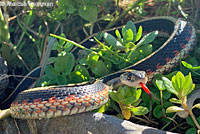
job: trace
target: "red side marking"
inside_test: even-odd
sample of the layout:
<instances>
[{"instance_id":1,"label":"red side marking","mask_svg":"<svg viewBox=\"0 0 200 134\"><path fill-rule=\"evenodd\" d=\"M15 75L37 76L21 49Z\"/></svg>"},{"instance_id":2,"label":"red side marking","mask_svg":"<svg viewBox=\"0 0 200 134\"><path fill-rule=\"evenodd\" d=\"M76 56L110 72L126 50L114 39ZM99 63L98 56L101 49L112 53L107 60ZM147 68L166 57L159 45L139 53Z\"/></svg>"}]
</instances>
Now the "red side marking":
<instances>
[{"instance_id":1,"label":"red side marking","mask_svg":"<svg viewBox=\"0 0 200 134\"><path fill-rule=\"evenodd\" d=\"M186 40L189 41L191 39L188 37L186 37Z\"/></svg>"},{"instance_id":2,"label":"red side marking","mask_svg":"<svg viewBox=\"0 0 200 134\"><path fill-rule=\"evenodd\" d=\"M39 111L33 111L39 114L41 111L41 109L36 106L38 110Z\"/></svg>"},{"instance_id":3,"label":"red side marking","mask_svg":"<svg viewBox=\"0 0 200 134\"><path fill-rule=\"evenodd\" d=\"M70 97L66 97L67 102L68 101L73 100L75 99L75 95L70 95Z\"/></svg>"},{"instance_id":4,"label":"red side marking","mask_svg":"<svg viewBox=\"0 0 200 134\"><path fill-rule=\"evenodd\" d=\"M159 62L156 66L157 69L159 69L163 68L162 64L161 66Z\"/></svg>"},{"instance_id":5,"label":"red side marking","mask_svg":"<svg viewBox=\"0 0 200 134\"><path fill-rule=\"evenodd\" d=\"M166 60L167 64L169 61L170 63L172 59L167 57Z\"/></svg>"},{"instance_id":6,"label":"red side marking","mask_svg":"<svg viewBox=\"0 0 200 134\"><path fill-rule=\"evenodd\" d=\"M151 75L153 72L152 73L151 69L147 69L146 71L147 75Z\"/></svg>"},{"instance_id":7,"label":"red side marking","mask_svg":"<svg viewBox=\"0 0 200 134\"><path fill-rule=\"evenodd\" d=\"M182 44L182 42L180 45L182 49L186 48L186 44Z\"/></svg>"},{"instance_id":8,"label":"red side marking","mask_svg":"<svg viewBox=\"0 0 200 134\"><path fill-rule=\"evenodd\" d=\"M108 88L104 88L102 92L104 92L101 94L105 97L103 98L108 98Z\"/></svg>"},{"instance_id":9,"label":"red side marking","mask_svg":"<svg viewBox=\"0 0 200 134\"><path fill-rule=\"evenodd\" d=\"M178 50L174 50L176 51L172 51L174 52L176 57L177 57L180 52Z\"/></svg>"},{"instance_id":10,"label":"red side marking","mask_svg":"<svg viewBox=\"0 0 200 134\"><path fill-rule=\"evenodd\" d=\"M34 98L33 103L39 103L43 100L40 98L36 99L35 100Z\"/></svg>"},{"instance_id":11,"label":"red side marking","mask_svg":"<svg viewBox=\"0 0 200 134\"><path fill-rule=\"evenodd\" d=\"M98 91L99 96L98 99L99 100L98 103L102 102L101 101L100 97L102 96L100 94L104 92Z\"/></svg>"},{"instance_id":12,"label":"red side marking","mask_svg":"<svg viewBox=\"0 0 200 134\"><path fill-rule=\"evenodd\" d=\"M190 30L189 33L192 34L192 30Z\"/></svg>"},{"instance_id":13,"label":"red side marking","mask_svg":"<svg viewBox=\"0 0 200 134\"><path fill-rule=\"evenodd\" d=\"M47 100L52 101L56 101L57 100L55 96L52 97Z\"/></svg>"},{"instance_id":14,"label":"red side marking","mask_svg":"<svg viewBox=\"0 0 200 134\"><path fill-rule=\"evenodd\" d=\"M144 83L141 82L139 83L145 92L149 95L151 95L151 93L149 89L148 89Z\"/></svg>"},{"instance_id":15,"label":"red side marking","mask_svg":"<svg viewBox=\"0 0 200 134\"><path fill-rule=\"evenodd\" d=\"M106 96L108 95L108 89L106 88L104 88L102 92L103 95Z\"/></svg>"},{"instance_id":16,"label":"red side marking","mask_svg":"<svg viewBox=\"0 0 200 134\"><path fill-rule=\"evenodd\" d=\"M16 101L11 104L15 105L18 105L18 101Z\"/></svg>"},{"instance_id":17,"label":"red side marking","mask_svg":"<svg viewBox=\"0 0 200 134\"><path fill-rule=\"evenodd\" d=\"M28 104L28 100L25 100L21 103L24 104Z\"/></svg>"}]
</instances>

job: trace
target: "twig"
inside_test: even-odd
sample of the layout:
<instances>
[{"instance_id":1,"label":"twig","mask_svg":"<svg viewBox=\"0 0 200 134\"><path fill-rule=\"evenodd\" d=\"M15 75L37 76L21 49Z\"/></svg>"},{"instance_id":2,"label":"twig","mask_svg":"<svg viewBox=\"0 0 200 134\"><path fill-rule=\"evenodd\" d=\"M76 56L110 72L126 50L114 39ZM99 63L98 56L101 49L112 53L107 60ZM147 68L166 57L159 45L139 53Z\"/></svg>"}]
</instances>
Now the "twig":
<instances>
[{"instance_id":1,"label":"twig","mask_svg":"<svg viewBox=\"0 0 200 134\"><path fill-rule=\"evenodd\" d=\"M135 119L139 120L148 124L150 123L150 122L144 119L138 117L132 114L132 116L131 117Z\"/></svg>"},{"instance_id":2,"label":"twig","mask_svg":"<svg viewBox=\"0 0 200 134\"><path fill-rule=\"evenodd\" d=\"M48 24L46 20L43 20L47 30L46 31L46 35L43 49L42 56L40 62L40 66L42 64L44 56L45 56L45 53L47 45L48 40L49 32Z\"/></svg>"},{"instance_id":3,"label":"twig","mask_svg":"<svg viewBox=\"0 0 200 134\"><path fill-rule=\"evenodd\" d=\"M14 117L13 119L15 124L18 132L18 134L21 134L20 130L16 121Z\"/></svg>"},{"instance_id":4,"label":"twig","mask_svg":"<svg viewBox=\"0 0 200 134\"><path fill-rule=\"evenodd\" d=\"M182 105L184 108L188 113L191 117L194 123L198 129L199 130L200 130L200 126L197 121L192 111L188 106L186 102L187 101L187 97L184 97L184 101L183 101Z\"/></svg>"},{"instance_id":5,"label":"twig","mask_svg":"<svg viewBox=\"0 0 200 134\"><path fill-rule=\"evenodd\" d=\"M168 16L171 9L171 0L169 0L169 3L167 12L167 16Z\"/></svg>"},{"instance_id":6,"label":"twig","mask_svg":"<svg viewBox=\"0 0 200 134\"><path fill-rule=\"evenodd\" d=\"M28 78L37 80L39 78L35 77L32 77L20 75L8 75L4 74L6 75L1 75L0 80L0 81L7 78L12 77L18 77L21 78L19 77L24 78Z\"/></svg>"},{"instance_id":7,"label":"twig","mask_svg":"<svg viewBox=\"0 0 200 134\"><path fill-rule=\"evenodd\" d=\"M109 29L110 28L123 18L128 14L128 12L135 8L139 3L143 1L144 0L138 0L133 4L125 11L115 20L111 22L107 25L105 29Z\"/></svg>"},{"instance_id":8,"label":"twig","mask_svg":"<svg viewBox=\"0 0 200 134\"><path fill-rule=\"evenodd\" d=\"M41 78L44 73L46 66L48 62L48 59L50 55L51 50L56 39L57 38L51 38L50 42L48 43L44 58L42 62L42 65L39 79L38 80L39 84L41 82Z\"/></svg>"},{"instance_id":9,"label":"twig","mask_svg":"<svg viewBox=\"0 0 200 134\"><path fill-rule=\"evenodd\" d=\"M21 21L22 24L25 28L36 36L38 36L39 34L39 33L38 33L33 30L23 22ZM38 37L43 38L44 36L44 34L43 36L40 32L40 36Z\"/></svg>"}]
</instances>

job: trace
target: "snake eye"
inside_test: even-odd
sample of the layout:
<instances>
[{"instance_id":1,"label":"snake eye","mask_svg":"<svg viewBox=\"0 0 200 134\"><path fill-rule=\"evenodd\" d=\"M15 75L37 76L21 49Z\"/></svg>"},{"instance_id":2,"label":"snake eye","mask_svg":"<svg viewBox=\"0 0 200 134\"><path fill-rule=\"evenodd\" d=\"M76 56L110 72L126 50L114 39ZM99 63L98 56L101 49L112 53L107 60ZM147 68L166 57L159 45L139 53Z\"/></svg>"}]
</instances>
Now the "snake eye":
<instances>
[{"instance_id":1,"label":"snake eye","mask_svg":"<svg viewBox=\"0 0 200 134\"><path fill-rule=\"evenodd\" d=\"M133 74L129 73L127 75L127 80L131 80L132 75Z\"/></svg>"}]
</instances>

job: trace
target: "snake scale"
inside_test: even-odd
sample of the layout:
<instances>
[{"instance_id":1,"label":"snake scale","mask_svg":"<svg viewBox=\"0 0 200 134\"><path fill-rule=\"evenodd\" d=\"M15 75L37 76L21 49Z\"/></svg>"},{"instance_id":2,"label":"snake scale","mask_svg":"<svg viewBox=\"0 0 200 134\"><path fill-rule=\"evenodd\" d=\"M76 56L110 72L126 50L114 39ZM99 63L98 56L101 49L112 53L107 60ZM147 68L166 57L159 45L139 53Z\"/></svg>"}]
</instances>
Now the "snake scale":
<instances>
[{"instance_id":1,"label":"snake scale","mask_svg":"<svg viewBox=\"0 0 200 134\"><path fill-rule=\"evenodd\" d=\"M75 114L93 110L98 108L106 103L109 97L108 92L109 88L106 84L116 78L118 78L123 75L125 70L130 69L145 71L147 75L149 83L151 81L155 74L164 73L170 70L179 63L180 57L184 57L188 55L195 45L196 35L194 27L190 23L185 21L181 19L177 19L170 17L155 17L153 18L145 19L135 23L137 28L141 26L146 33L156 30L163 33L166 33L170 36L167 40L160 48L144 59L124 69L104 77L97 81L93 83L89 83L69 86L70 85L43 87L28 89L28 87L36 80L29 78L25 77L20 83L16 89L11 95L7 97L4 101L0 102L0 105L10 104L12 102L10 109L11 115L16 118L26 119L43 118L48 118ZM38 78L41 70L41 66L32 71L26 76L30 77L34 77ZM96 44L87 39L81 44L88 48ZM107 32L113 33L115 28ZM121 29L121 27L119 27L115 29ZM76 53L77 49L73 52Z\"/></svg>"}]
</instances>

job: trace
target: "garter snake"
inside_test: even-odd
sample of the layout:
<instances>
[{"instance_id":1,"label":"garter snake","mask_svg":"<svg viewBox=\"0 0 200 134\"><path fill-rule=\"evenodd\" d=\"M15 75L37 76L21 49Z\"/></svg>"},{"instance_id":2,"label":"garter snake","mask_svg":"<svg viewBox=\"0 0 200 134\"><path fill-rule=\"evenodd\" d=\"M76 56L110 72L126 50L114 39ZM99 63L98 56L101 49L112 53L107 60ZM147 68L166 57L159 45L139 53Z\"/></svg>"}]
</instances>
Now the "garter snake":
<instances>
[{"instance_id":1,"label":"garter snake","mask_svg":"<svg viewBox=\"0 0 200 134\"><path fill-rule=\"evenodd\" d=\"M69 85L49 87L43 87L30 89L26 90L35 80L25 77L16 89L7 99L0 103L0 105L7 103L12 103L10 109L11 115L16 118L28 119L33 118L48 118L79 113L90 111L99 107L106 103L108 99L108 85L109 81L111 84L120 79L122 83L122 81L127 85L131 85L135 81L132 79L136 79L141 76L143 78L138 80L140 83L140 80L145 83L148 76L148 82L151 81L155 74L164 73L170 70L177 65L181 57L187 56L190 51L194 48L196 36L195 29L190 23L185 21L181 19L177 19L170 17L153 17L155 18L145 19L135 23L137 28L142 25L143 30L148 33L148 32L156 30L165 33L169 35L169 37L165 43L157 50L142 60L126 68L102 78L96 82L70 86ZM32 77L39 77L41 67L38 67L28 74L27 76ZM91 42L88 38L81 44L88 48L94 45L94 42ZM131 74L125 70L140 70L144 73L145 70L147 77L143 75L138 75L137 71ZM108 32L112 33L115 29L108 31ZM133 86L139 87L138 83ZM134 74L137 77L131 78ZM115 28L120 29L121 27ZM74 54L77 50L75 49Z\"/></svg>"}]
</instances>

